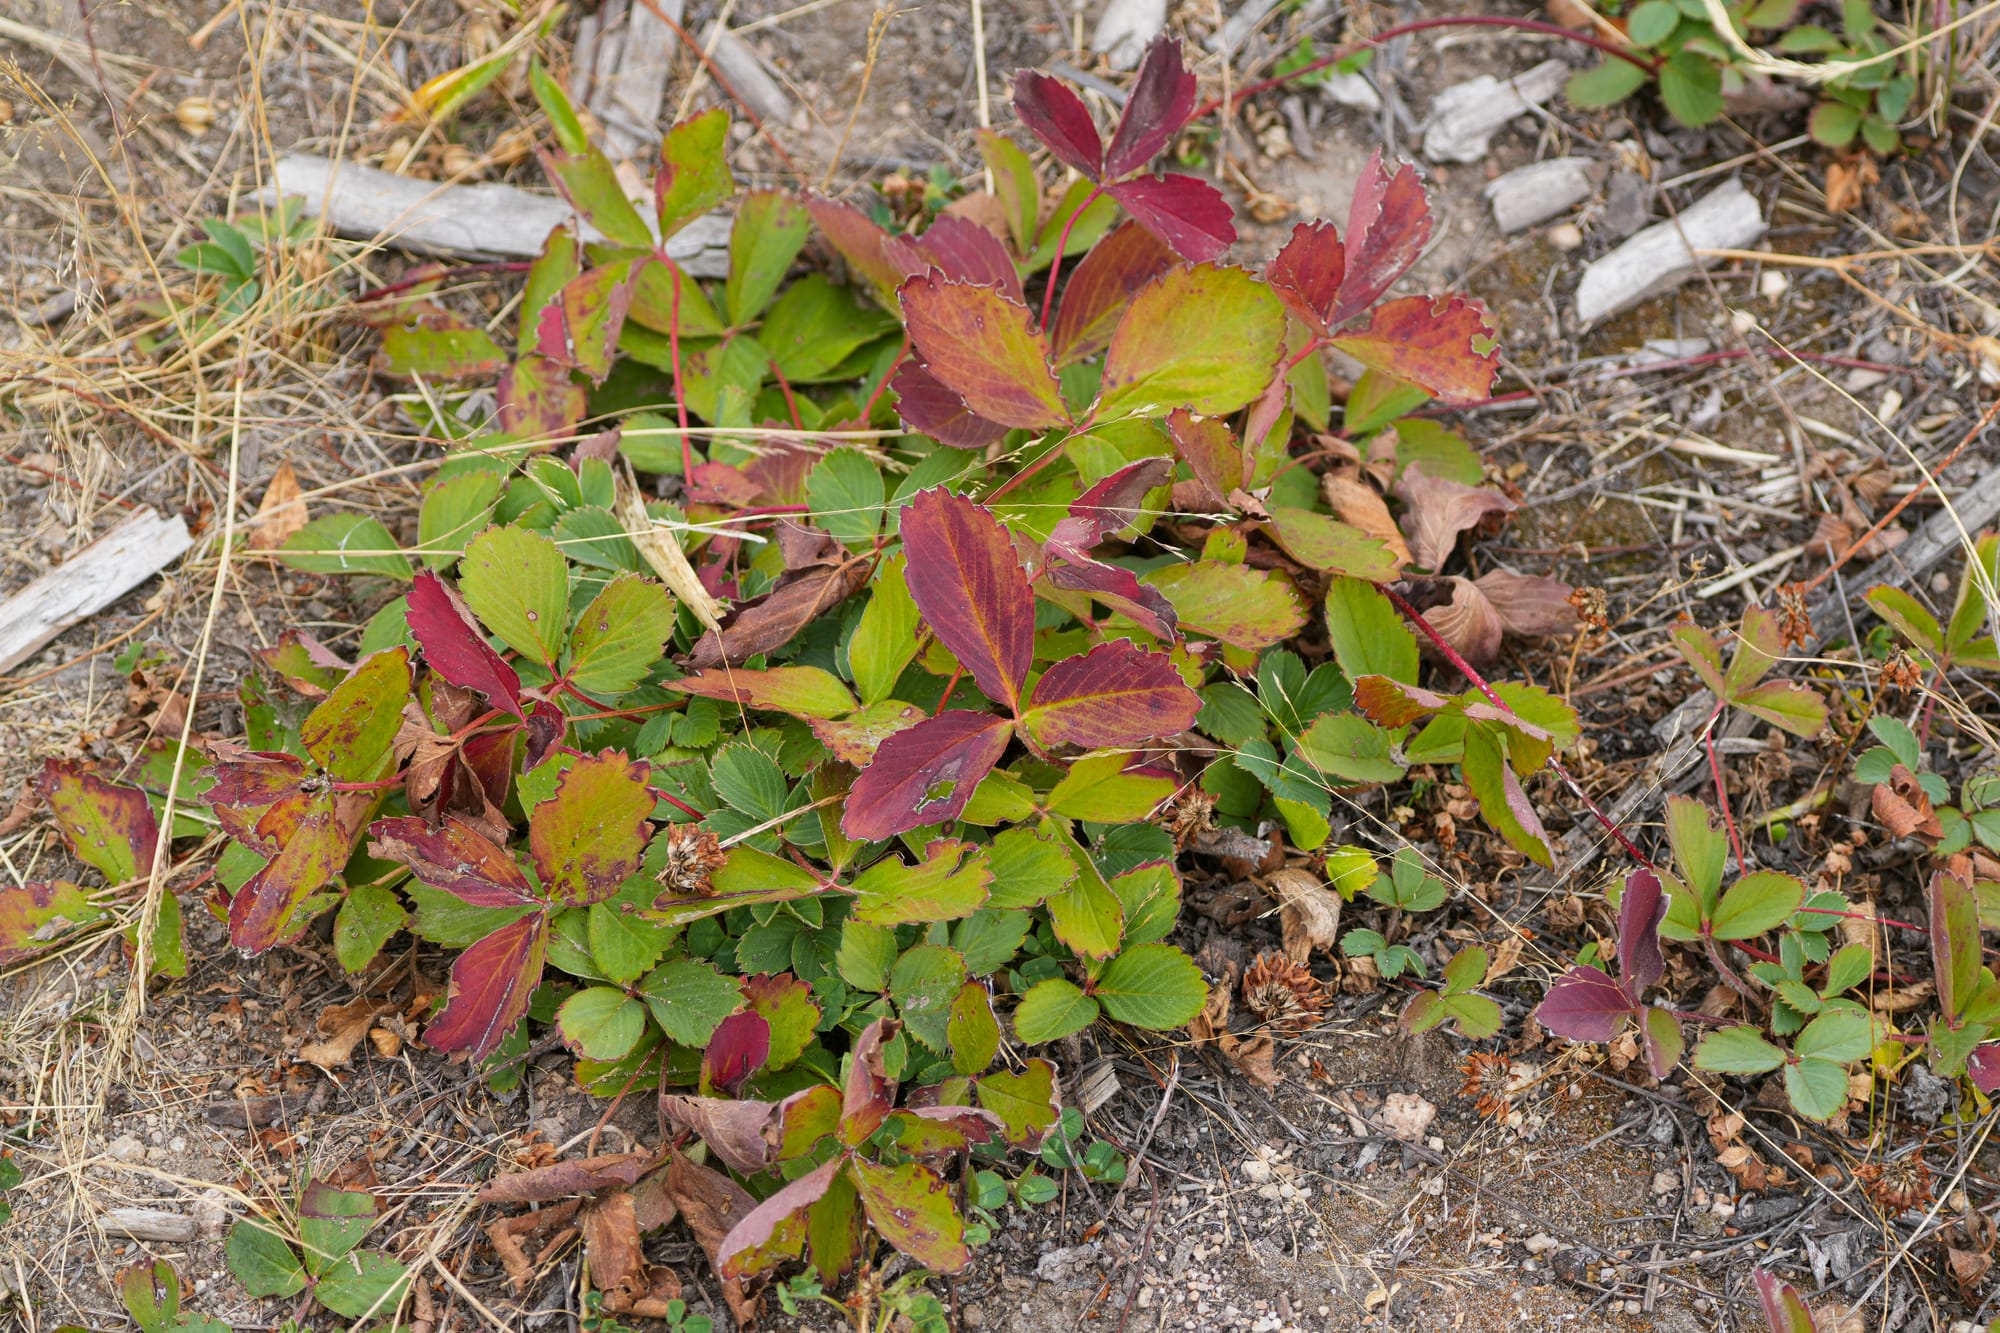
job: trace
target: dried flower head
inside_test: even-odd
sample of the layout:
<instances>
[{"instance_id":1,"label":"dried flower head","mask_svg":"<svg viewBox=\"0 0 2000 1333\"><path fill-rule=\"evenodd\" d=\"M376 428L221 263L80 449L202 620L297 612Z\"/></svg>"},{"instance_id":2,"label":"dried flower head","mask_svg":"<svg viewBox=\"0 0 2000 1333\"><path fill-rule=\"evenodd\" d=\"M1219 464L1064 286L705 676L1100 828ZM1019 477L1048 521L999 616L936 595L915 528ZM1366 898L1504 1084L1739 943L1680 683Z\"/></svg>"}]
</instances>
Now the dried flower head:
<instances>
[{"instance_id":1,"label":"dried flower head","mask_svg":"<svg viewBox=\"0 0 2000 1333\"><path fill-rule=\"evenodd\" d=\"M665 841L665 858L657 875L663 891L661 897L682 897L706 895L712 891L711 877L727 858L717 836L699 824L669 824L659 836Z\"/></svg>"},{"instance_id":2,"label":"dried flower head","mask_svg":"<svg viewBox=\"0 0 2000 1333\"><path fill-rule=\"evenodd\" d=\"M1895 1160L1865 1164L1856 1168L1854 1174L1861 1181L1868 1196L1884 1213L1893 1217L1911 1209L1924 1207L1932 1198L1932 1174L1920 1155L1912 1153Z\"/></svg>"},{"instance_id":3,"label":"dried flower head","mask_svg":"<svg viewBox=\"0 0 2000 1333\"><path fill-rule=\"evenodd\" d=\"M1781 634L1787 648L1807 645L1814 637L1813 624L1805 603L1806 585L1802 582L1791 582L1779 586L1777 590Z\"/></svg>"},{"instance_id":4,"label":"dried flower head","mask_svg":"<svg viewBox=\"0 0 2000 1333\"><path fill-rule=\"evenodd\" d=\"M1178 849L1185 850L1204 833L1214 828L1213 815L1217 799L1211 794L1192 786L1186 789L1171 802L1166 811L1166 827Z\"/></svg>"},{"instance_id":5,"label":"dried flower head","mask_svg":"<svg viewBox=\"0 0 2000 1333\"><path fill-rule=\"evenodd\" d=\"M1511 1109L1512 1103L1508 1085L1511 1077L1510 1063L1505 1056L1481 1052L1472 1054L1460 1067L1465 1080L1460 1092L1461 1096L1474 1100L1477 1113L1486 1118L1500 1118Z\"/></svg>"},{"instance_id":6,"label":"dried flower head","mask_svg":"<svg viewBox=\"0 0 2000 1333\"><path fill-rule=\"evenodd\" d=\"M1574 586L1568 597L1569 604L1575 609L1579 620L1588 631L1601 632L1608 628L1608 599L1605 590L1601 586Z\"/></svg>"},{"instance_id":7,"label":"dried flower head","mask_svg":"<svg viewBox=\"0 0 2000 1333\"><path fill-rule=\"evenodd\" d=\"M1897 648L1879 668L1878 684L1881 689L1894 693L1913 691L1921 687L1923 679L1923 671L1904 649Z\"/></svg>"},{"instance_id":8,"label":"dried flower head","mask_svg":"<svg viewBox=\"0 0 2000 1333\"><path fill-rule=\"evenodd\" d=\"M1318 1021L1325 1006L1325 990L1306 968L1293 962L1273 950L1260 955L1245 972L1242 983L1242 992L1246 1005L1280 1031L1296 1035L1309 1029Z\"/></svg>"}]
</instances>

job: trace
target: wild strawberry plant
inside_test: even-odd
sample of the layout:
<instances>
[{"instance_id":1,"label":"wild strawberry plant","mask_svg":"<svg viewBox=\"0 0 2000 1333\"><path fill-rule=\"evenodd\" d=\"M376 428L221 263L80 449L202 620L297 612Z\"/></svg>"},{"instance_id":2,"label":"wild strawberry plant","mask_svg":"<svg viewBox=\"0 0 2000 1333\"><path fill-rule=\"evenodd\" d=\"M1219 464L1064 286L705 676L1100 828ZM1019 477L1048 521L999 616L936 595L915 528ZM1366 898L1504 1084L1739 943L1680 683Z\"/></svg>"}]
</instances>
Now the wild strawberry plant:
<instances>
[{"instance_id":1,"label":"wild strawberry plant","mask_svg":"<svg viewBox=\"0 0 2000 1333\"><path fill-rule=\"evenodd\" d=\"M1109 1172L1116 1153L1069 1150L1056 1068L1035 1050L1102 1020L1169 1030L1195 1017L1209 982L1170 939L1178 917L1180 846L1216 817L1328 849L1333 799L1402 778L1411 764L1459 765L1489 822L1526 855L1552 855L1522 781L1579 736L1566 704L1533 686L1499 685L1501 702L1419 686L1420 651L1397 603L1379 589L1408 578L1460 665L1491 660L1506 633L1545 634L1574 624L1566 586L1458 564L1463 534L1513 508L1459 436L1414 414L1488 393L1497 364L1485 312L1464 297L1391 296L1432 233L1416 172L1372 160L1344 227L1301 224L1262 276L1220 262L1234 235L1226 202L1153 163L1189 120L1194 84L1175 44L1149 52L1108 142L1072 90L1026 73L1015 106L1031 136L1080 177L1051 192L1034 160L988 135L1003 234L949 211L918 234L893 234L850 204L771 191L735 195L719 111L667 134L649 198L635 203L551 81L533 78L555 136L543 164L585 225L556 231L530 266L509 347L426 267L360 303L382 334L381 370L416 383L402 403L446 444L407 549L373 517L326 515L293 536L281 558L393 594L345 656L297 631L253 655L243 742L188 764L170 840L214 829L226 838L208 902L240 951L309 946L308 928L329 913L336 959L361 974L400 931L453 954L424 1041L485 1062L497 1084L516 1078L530 1025L553 1025L593 1093L657 1092L671 1118L763 1199L718 1253L731 1276L802 1258L829 1288L881 1245L949 1271L966 1262L967 1224L947 1173L1041 1145L1048 1165ZM147 877L169 776L151 757L122 778L54 769L47 792L77 853L115 886ZM1453 1020L1469 1035L1497 1030L1483 950L1463 950L1417 1000L1414 1026ZM12 950L105 909L77 885L0 897L0 942ZM665 242L696 216L734 200L725 282L704 284L670 257ZM245 1232L272 1291L344 1281L273 1231ZM1443 887L1399 859L1375 896L1417 912ZM1367 368L1336 418L1320 351L1335 347ZM794 270L816 231L853 281ZM1282 645L1323 622L1329 649L1309 662Z\"/></svg>"}]
</instances>

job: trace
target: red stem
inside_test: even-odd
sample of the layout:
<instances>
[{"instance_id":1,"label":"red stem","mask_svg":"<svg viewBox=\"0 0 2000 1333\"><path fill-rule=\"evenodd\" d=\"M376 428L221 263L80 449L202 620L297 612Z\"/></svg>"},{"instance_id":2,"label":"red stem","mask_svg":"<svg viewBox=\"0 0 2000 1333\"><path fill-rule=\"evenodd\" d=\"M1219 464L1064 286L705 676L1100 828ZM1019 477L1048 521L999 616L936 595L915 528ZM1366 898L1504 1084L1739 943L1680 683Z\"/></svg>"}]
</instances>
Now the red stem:
<instances>
[{"instance_id":1,"label":"red stem","mask_svg":"<svg viewBox=\"0 0 2000 1333\"><path fill-rule=\"evenodd\" d=\"M797 402L790 384L774 359L769 359L767 363L771 372L776 379L786 403L793 428L800 431L804 429Z\"/></svg>"},{"instance_id":2,"label":"red stem","mask_svg":"<svg viewBox=\"0 0 2000 1333\"><path fill-rule=\"evenodd\" d=\"M1455 16L1423 19L1394 26L1373 37L1347 44L1335 52L1289 72L1247 85L1231 94L1231 109L1247 98L1339 63L1363 49L1382 45L1399 36L1430 29L1453 27L1486 27L1545 34L1576 42L1637 66L1652 74L1659 66L1628 48L1544 21L1493 16ZM1201 105L1192 118L1197 119L1211 114L1221 106L1223 100L1218 96Z\"/></svg>"},{"instance_id":3,"label":"red stem","mask_svg":"<svg viewBox=\"0 0 2000 1333\"><path fill-rule=\"evenodd\" d=\"M1278 378L1283 378L1310 356L1326 344L1328 340L1325 335L1316 333L1299 353L1287 361L1279 373Z\"/></svg>"},{"instance_id":4,"label":"red stem","mask_svg":"<svg viewBox=\"0 0 2000 1333\"><path fill-rule=\"evenodd\" d=\"M963 666L954 666L953 673L947 683L933 716L942 714L963 674Z\"/></svg>"},{"instance_id":5,"label":"red stem","mask_svg":"<svg viewBox=\"0 0 2000 1333\"><path fill-rule=\"evenodd\" d=\"M1719 700L1704 726L1704 744L1720 808L1740 873L1747 871L1740 835L1733 817L1725 782L1714 743L1714 725L1725 705Z\"/></svg>"},{"instance_id":6,"label":"red stem","mask_svg":"<svg viewBox=\"0 0 2000 1333\"><path fill-rule=\"evenodd\" d=\"M1496 707L1509 717L1520 720L1514 711L1464 658L1400 592L1388 585L1377 585L1406 618L1415 623L1442 655ZM1546 763L1631 858L1649 869L1657 868L1604 812L1552 753Z\"/></svg>"},{"instance_id":7,"label":"red stem","mask_svg":"<svg viewBox=\"0 0 2000 1333\"><path fill-rule=\"evenodd\" d=\"M670 302L670 353L672 377L680 428L684 473L684 484L691 486L694 465L689 434L689 419L685 396L679 338L679 322L682 276L679 266L668 260L673 277Z\"/></svg>"},{"instance_id":8,"label":"red stem","mask_svg":"<svg viewBox=\"0 0 2000 1333\"><path fill-rule=\"evenodd\" d=\"M873 411L894 374L910 351L910 340L907 332L903 338L897 356L872 392L861 414L860 423L863 428L867 428L872 419Z\"/></svg>"},{"instance_id":9,"label":"red stem","mask_svg":"<svg viewBox=\"0 0 2000 1333\"><path fill-rule=\"evenodd\" d=\"M1040 329L1046 333L1049 327L1049 321L1064 253L1073 227L1076 221L1096 199L1101 191L1101 187L1094 186L1065 222L1050 266L1040 319Z\"/></svg>"},{"instance_id":10,"label":"red stem","mask_svg":"<svg viewBox=\"0 0 2000 1333\"><path fill-rule=\"evenodd\" d=\"M428 283L454 280L461 277L486 273L515 273L528 271L533 265L528 261L497 261L453 266L448 269L436 269L361 293L352 299L354 304L370 303Z\"/></svg>"}]
</instances>

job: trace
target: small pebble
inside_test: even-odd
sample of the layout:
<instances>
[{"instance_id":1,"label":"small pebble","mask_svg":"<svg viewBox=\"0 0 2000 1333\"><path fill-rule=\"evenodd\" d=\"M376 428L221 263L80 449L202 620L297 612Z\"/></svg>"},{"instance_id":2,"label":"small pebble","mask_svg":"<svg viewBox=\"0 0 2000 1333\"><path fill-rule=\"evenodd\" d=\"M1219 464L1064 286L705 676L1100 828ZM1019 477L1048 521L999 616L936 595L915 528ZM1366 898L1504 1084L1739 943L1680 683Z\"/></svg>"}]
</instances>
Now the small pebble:
<instances>
[{"instance_id":1,"label":"small pebble","mask_svg":"<svg viewBox=\"0 0 2000 1333\"><path fill-rule=\"evenodd\" d=\"M1575 223L1562 223L1548 229L1545 237L1551 246L1560 252L1568 253L1581 247L1585 238L1580 228Z\"/></svg>"}]
</instances>

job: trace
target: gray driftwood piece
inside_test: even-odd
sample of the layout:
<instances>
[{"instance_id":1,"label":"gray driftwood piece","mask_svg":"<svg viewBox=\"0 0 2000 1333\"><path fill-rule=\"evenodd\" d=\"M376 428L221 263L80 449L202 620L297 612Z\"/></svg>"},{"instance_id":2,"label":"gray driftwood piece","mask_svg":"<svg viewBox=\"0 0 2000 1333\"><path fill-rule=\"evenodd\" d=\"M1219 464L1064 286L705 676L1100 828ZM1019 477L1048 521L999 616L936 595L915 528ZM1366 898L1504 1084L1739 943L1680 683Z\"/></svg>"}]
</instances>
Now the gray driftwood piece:
<instances>
[{"instance_id":1,"label":"gray driftwood piece","mask_svg":"<svg viewBox=\"0 0 2000 1333\"><path fill-rule=\"evenodd\" d=\"M1137 66L1148 43L1164 29L1167 15L1167 0L1108 0L1091 37L1090 48L1104 56L1112 69L1129 70Z\"/></svg>"},{"instance_id":2,"label":"gray driftwood piece","mask_svg":"<svg viewBox=\"0 0 2000 1333\"><path fill-rule=\"evenodd\" d=\"M1235 52L1248 40L1272 9L1276 7L1278 0L1245 0L1209 38L1206 44L1209 50L1227 55Z\"/></svg>"},{"instance_id":3,"label":"gray driftwood piece","mask_svg":"<svg viewBox=\"0 0 2000 1333\"><path fill-rule=\"evenodd\" d=\"M111 605L183 555L194 544L182 517L163 518L151 508L142 508L0 603L0 672L10 671L71 626Z\"/></svg>"},{"instance_id":4,"label":"gray driftwood piece","mask_svg":"<svg viewBox=\"0 0 2000 1333\"><path fill-rule=\"evenodd\" d=\"M304 154L289 154L278 161L274 170L276 195L301 198L307 216L323 217L337 234L382 242L405 250L467 258L526 258L539 254L550 231L575 216L566 201L499 184L445 185L398 176L370 167ZM725 214L713 213L698 219L668 240L667 253L691 276L708 279L727 276L729 219ZM585 223L582 233L587 241L604 239Z\"/></svg>"},{"instance_id":5,"label":"gray driftwood piece","mask_svg":"<svg viewBox=\"0 0 2000 1333\"><path fill-rule=\"evenodd\" d=\"M1489 183L1483 192L1492 209L1497 226L1505 234L1513 234L1563 213L1589 197L1594 188L1588 171L1592 164L1589 158L1570 156L1545 160L1512 170Z\"/></svg>"},{"instance_id":6,"label":"gray driftwood piece","mask_svg":"<svg viewBox=\"0 0 2000 1333\"><path fill-rule=\"evenodd\" d=\"M194 1217L166 1210L142 1208L118 1208L109 1210L97 1219L98 1230L104 1235L158 1243L179 1243L193 1240L199 1232L199 1224Z\"/></svg>"},{"instance_id":7,"label":"gray driftwood piece","mask_svg":"<svg viewBox=\"0 0 2000 1333\"><path fill-rule=\"evenodd\" d=\"M784 127L803 128L803 120L793 99L767 67L758 52L740 36L726 29L718 32L719 23L711 23L700 39L716 69L728 83L733 94L766 123Z\"/></svg>"},{"instance_id":8,"label":"gray driftwood piece","mask_svg":"<svg viewBox=\"0 0 2000 1333\"><path fill-rule=\"evenodd\" d=\"M1551 58L1503 82L1486 74L1442 91L1435 97L1426 125L1422 151L1431 161L1467 163L1482 161L1489 151L1491 138L1510 121L1550 100L1568 78L1569 66Z\"/></svg>"},{"instance_id":9,"label":"gray driftwood piece","mask_svg":"<svg viewBox=\"0 0 2000 1333\"><path fill-rule=\"evenodd\" d=\"M1697 250L1747 248L1765 233L1766 225L1757 199L1734 177L1674 217L1648 227L1587 267L1576 291L1576 313L1587 324L1628 308L1685 282L1709 262L1696 257Z\"/></svg>"},{"instance_id":10,"label":"gray driftwood piece","mask_svg":"<svg viewBox=\"0 0 2000 1333\"><path fill-rule=\"evenodd\" d=\"M1913 535L1843 584L1846 592L1857 594L1879 584L1900 588L1916 580L1947 555L1961 549L1962 534L1975 534L2000 519L2000 467L1986 472L1921 525ZM1651 728L1663 747L1606 813L1613 823L1626 827L1672 787L1700 777L1701 728L1714 707L1714 694L1702 688L1672 710ZM1558 873L1564 878L1579 876L1612 846L1609 836L1589 813L1580 811L1576 827L1567 835ZM1847 634L1849 621L1842 605L1843 583L1829 582L1827 590L1807 607L1816 636L1796 651L1810 657L1824 638ZM1755 720L1739 713L1717 735L1747 734ZM1866 604L1850 597L1849 608L1861 607L1855 614L1857 627L1866 613Z\"/></svg>"},{"instance_id":11,"label":"gray driftwood piece","mask_svg":"<svg viewBox=\"0 0 2000 1333\"><path fill-rule=\"evenodd\" d=\"M572 91L603 125L606 148L613 157L641 157L661 141L660 112L678 41L674 27L642 0L628 8L621 3L611 3L580 21ZM654 0L660 11L677 23L683 20L685 0Z\"/></svg>"}]
</instances>

